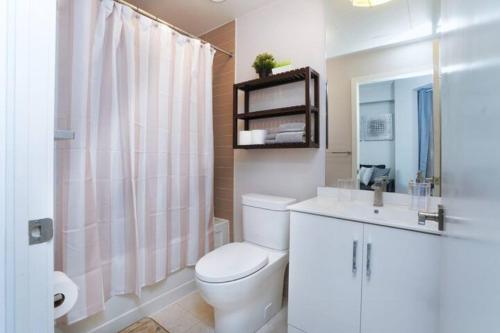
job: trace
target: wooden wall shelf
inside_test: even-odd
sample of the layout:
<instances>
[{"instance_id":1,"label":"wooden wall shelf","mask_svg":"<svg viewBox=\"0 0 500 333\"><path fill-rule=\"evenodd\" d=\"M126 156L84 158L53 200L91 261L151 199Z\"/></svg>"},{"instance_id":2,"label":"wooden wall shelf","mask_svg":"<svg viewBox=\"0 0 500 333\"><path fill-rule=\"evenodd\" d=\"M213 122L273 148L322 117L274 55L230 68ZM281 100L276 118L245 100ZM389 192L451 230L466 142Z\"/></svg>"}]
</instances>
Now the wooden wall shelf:
<instances>
[{"instance_id":1,"label":"wooden wall shelf","mask_svg":"<svg viewBox=\"0 0 500 333\"><path fill-rule=\"evenodd\" d=\"M280 149L299 148L318 148L316 147L312 147L306 143L273 143L275 144L254 145L238 145L234 148L239 149Z\"/></svg>"},{"instance_id":2,"label":"wooden wall shelf","mask_svg":"<svg viewBox=\"0 0 500 333\"><path fill-rule=\"evenodd\" d=\"M302 114L306 113L306 105L298 105L300 106L295 106L280 108L265 110L246 113L238 114L235 116L239 119L255 119L270 118L280 116L284 116ZM318 112L317 108L313 106L311 112Z\"/></svg>"},{"instance_id":3,"label":"wooden wall shelf","mask_svg":"<svg viewBox=\"0 0 500 333\"><path fill-rule=\"evenodd\" d=\"M318 73L309 67L303 68L271 76L265 78L252 80L235 84L233 88L233 149L262 149L297 148L319 148L319 112L320 106L319 91L320 77ZM258 145L238 145L238 121L244 121L244 130L250 130L250 121L257 119L280 117L303 114L305 118L305 142L301 143L281 143ZM269 88L301 81L305 81L305 104L265 110L250 112L250 93L257 90ZM244 91L244 113L238 113L238 91ZM311 98L310 90L311 84L313 84L314 96Z\"/></svg>"}]
</instances>

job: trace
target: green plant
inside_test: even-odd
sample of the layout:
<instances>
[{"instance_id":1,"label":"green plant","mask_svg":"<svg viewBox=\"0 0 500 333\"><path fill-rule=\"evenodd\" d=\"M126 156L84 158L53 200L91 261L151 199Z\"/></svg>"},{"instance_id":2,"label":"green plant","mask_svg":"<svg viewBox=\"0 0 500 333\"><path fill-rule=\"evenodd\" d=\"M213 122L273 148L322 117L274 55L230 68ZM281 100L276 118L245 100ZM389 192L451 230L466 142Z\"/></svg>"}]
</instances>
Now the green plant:
<instances>
[{"instance_id":1,"label":"green plant","mask_svg":"<svg viewBox=\"0 0 500 333\"><path fill-rule=\"evenodd\" d=\"M275 67L273 68L277 68L286 66L291 65L291 61L289 60L284 60L276 62Z\"/></svg>"},{"instance_id":2,"label":"green plant","mask_svg":"<svg viewBox=\"0 0 500 333\"><path fill-rule=\"evenodd\" d=\"M258 73L265 71L270 72L276 65L276 61L273 55L272 55L268 53L262 53L257 56L252 66L256 71Z\"/></svg>"}]
</instances>

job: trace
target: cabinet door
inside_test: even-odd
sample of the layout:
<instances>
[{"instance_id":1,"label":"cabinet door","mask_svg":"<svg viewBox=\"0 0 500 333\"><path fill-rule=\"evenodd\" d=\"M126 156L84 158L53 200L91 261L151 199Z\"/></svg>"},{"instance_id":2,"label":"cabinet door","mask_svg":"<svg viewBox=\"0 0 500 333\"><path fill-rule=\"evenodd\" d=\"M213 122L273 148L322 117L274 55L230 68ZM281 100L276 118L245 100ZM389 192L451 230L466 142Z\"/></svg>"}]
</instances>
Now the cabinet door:
<instances>
[{"instance_id":1,"label":"cabinet door","mask_svg":"<svg viewBox=\"0 0 500 333\"><path fill-rule=\"evenodd\" d=\"M364 225L364 262L361 333L437 333L439 313L439 261L440 245L440 240L439 236L369 225Z\"/></svg>"},{"instance_id":2,"label":"cabinet door","mask_svg":"<svg viewBox=\"0 0 500 333\"><path fill-rule=\"evenodd\" d=\"M360 333L362 263L363 225L331 218L292 212L291 217L290 243L289 296L288 318L289 324L308 333L323 333L327 332L342 333Z\"/></svg>"}]
</instances>

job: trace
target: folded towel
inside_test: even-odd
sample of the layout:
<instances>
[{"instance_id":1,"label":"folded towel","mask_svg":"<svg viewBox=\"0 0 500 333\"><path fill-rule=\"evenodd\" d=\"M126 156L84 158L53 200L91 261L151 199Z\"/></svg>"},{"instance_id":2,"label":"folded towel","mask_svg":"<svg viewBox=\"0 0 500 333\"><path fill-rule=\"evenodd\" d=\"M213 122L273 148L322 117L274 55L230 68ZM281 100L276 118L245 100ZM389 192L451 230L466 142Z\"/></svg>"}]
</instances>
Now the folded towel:
<instances>
[{"instance_id":1,"label":"folded towel","mask_svg":"<svg viewBox=\"0 0 500 333\"><path fill-rule=\"evenodd\" d=\"M290 132L280 133L276 135L276 143L300 143L305 142L305 132L303 131L299 131L297 132Z\"/></svg>"},{"instance_id":2,"label":"folded towel","mask_svg":"<svg viewBox=\"0 0 500 333\"><path fill-rule=\"evenodd\" d=\"M276 140L278 134L283 133L305 133L305 123L300 123L296 122L294 123L288 123L282 124L277 128L268 128L267 131L266 140ZM295 141L285 141L288 142L303 142L302 138L297 138L299 139L292 139ZM293 140L291 139L286 139L290 137L290 136L283 136L286 138L282 140ZM294 134L297 135L299 134Z\"/></svg>"},{"instance_id":3,"label":"folded towel","mask_svg":"<svg viewBox=\"0 0 500 333\"><path fill-rule=\"evenodd\" d=\"M268 128L267 131L268 134L276 134L280 132L280 129L278 128Z\"/></svg>"},{"instance_id":4,"label":"folded towel","mask_svg":"<svg viewBox=\"0 0 500 333\"><path fill-rule=\"evenodd\" d=\"M293 123L289 123L281 124L279 127L279 132L295 132L304 131L305 129L305 123L295 122Z\"/></svg>"},{"instance_id":5,"label":"folded towel","mask_svg":"<svg viewBox=\"0 0 500 333\"><path fill-rule=\"evenodd\" d=\"M276 137L277 133L268 133L266 136L266 140L274 140Z\"/></svg>"},{"instance_id":6,"label":"folded towel","mask_svg":"<svg viewBox=\"0 0 500 333\"><path fill-rule=\"evenodd\" d=\"M271 140L266 139L265 142L265 144L275 144L276 142L276 140L274 139L269 139Z\"/></svg>"}]
</instances>

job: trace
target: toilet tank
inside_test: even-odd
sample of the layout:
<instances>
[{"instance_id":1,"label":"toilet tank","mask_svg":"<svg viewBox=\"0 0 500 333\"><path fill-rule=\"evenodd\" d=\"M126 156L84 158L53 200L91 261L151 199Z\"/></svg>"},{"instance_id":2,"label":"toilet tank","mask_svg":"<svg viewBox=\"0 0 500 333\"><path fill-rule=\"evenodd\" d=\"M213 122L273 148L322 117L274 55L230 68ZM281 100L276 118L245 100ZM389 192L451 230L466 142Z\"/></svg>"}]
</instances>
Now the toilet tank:
<instances>
[{"instance_id":1,"label":"toilet tank","mask_svg":"<svg viewBox=\"0 0 500 333\"><path fill-rule=\"evenodd\" d=\"M253 194L246 194L242 196L243 224L243 240L269 248L279 250L287 250L289 247L289 234L290 214L287 206L294 203L296 200L291 198L271 196L251 193Z\"/></svg>"}]
</instances>

